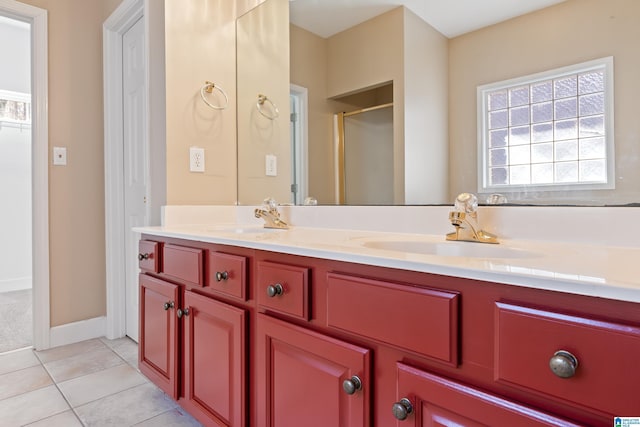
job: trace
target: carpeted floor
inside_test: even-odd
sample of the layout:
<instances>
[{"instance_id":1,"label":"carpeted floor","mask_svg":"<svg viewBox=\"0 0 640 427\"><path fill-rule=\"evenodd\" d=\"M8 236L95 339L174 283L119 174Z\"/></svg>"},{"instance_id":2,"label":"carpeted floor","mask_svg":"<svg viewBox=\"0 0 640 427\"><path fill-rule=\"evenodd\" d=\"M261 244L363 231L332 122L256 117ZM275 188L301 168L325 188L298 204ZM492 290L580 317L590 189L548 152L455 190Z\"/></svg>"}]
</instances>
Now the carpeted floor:
<instances>
[{"instance_id":1,"label":"carpeted floor","mask_svg":"<svg viewBox=\"0 0 640 427\"><path fill-rule=\"evenodd\" d=\"M21 348L27 347L32 345L33 324L32 323L32 289L18 291L4 292L0 292L0 353Z\"/></svg>"}]
</instances>

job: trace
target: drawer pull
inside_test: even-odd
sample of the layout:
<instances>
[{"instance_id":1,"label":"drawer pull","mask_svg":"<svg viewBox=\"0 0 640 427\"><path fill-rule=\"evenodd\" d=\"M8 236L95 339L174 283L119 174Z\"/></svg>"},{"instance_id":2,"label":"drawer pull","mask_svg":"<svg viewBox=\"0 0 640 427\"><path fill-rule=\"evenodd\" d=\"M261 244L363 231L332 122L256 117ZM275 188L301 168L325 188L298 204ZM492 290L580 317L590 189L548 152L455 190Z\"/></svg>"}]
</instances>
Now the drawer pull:
<instances>
[{"instance_id":1,"label":"drawer pull","mask_svg":"<svg viewBox=\"0 0 640 427\"><path fill-rule=\"evenodd\" d=\"M229 276L228 272L226 271L222 272L216 272L216 273L215 277L217 282L225 281L228 280Z\"/></svg>"},{"instance_id":2,"label":"drawer pull","mask_svg":"<svg viewBox=\"0 0 640 427\"><path fill-rule=\"evenodd\" d=\"M282 295L284 291L283 286L279 283L274 284L276 285L269 285L267 288L267 295L271 298L275 297L279 295Z\"/></svg>"},{"instance_id":3,"label":"drawer pull","mask_svg":"<svg viewBox=\"0 0 640 427\"><path fill-rule=\"evenodd\" d=\"M392 407L392 412L394 416L397 420L405 420L413 411L413 406L411 402L408 398L403 398L398 402L394 403Z\"/></svg>"},{"instance_id":4,"label":"drawer pull","mask_svg":"<svg viewBox=\"0 0 640 427\"><path fill-rule=\"evenodd\" d=\"M349 395L353 395L357 391L361 390L362 388L362 383L361 379L357 376L353 375L350 379L345 380L343 383L343 388L345 392Z\"/></svg>"},{"instance_id":5,"label":"drawer pull","mask_svg":"<svg viewBox=\"0 0 640 427\"><path fill-rule=\"evenodd\" d=\"M549 362L549 366L552 372L557 376L561 378L570 378L575 375L578 364L578 360L574 355L567 351L564 350L560 350L555 352L553 356Z\"/></svg>"},{"instance_id":6,"label":"drawer pull","mask_svg":"<svg viewBox=\"0 0 640 427\"><path fill-rule=\"evenodd\" d=\"M149 259L151 257L149 253L139 253L138 256L139 261L141 261Z\"/></svg>"},{"instance_id":7,"label":"drawer pull","mask_svg":"<svg viewBox=\"0 0 640 427\"><path fill-rule=\"evenodd\" d=\"M184 316L189 316L189 314L190 312L188 307L184 309L185 310L179 309L177 311L177 316L178 318L182 318Z\"/></svg>"},{"instance_id":8,"label":"drawer pull","mask_svg":"<svg viewBox=\"0 0 640 427\"><path fill-rule=\"evenodd\" d=\"M171 307L171 309L174 308L175 305L173 301L169 301L164 303L163 307L165 311L169 310Z\"/></svg>"}]
</instances>

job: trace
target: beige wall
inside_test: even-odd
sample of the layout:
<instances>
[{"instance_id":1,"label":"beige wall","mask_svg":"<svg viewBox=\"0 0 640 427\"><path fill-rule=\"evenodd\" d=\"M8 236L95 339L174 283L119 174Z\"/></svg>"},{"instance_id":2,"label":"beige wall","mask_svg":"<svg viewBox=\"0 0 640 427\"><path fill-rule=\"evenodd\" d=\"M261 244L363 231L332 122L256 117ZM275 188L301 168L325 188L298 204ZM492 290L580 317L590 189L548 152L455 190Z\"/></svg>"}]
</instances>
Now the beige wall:
<instances>
[{"instance_id":1,"label":"beige wall","mask_svg":"<svg viewBox=\"0 0 640 427\"><path fill-rule=\"evenodd\" d=\"M404 92L404 133L403 137L404 173L404 204L439 204L452 202L447 198L448 190L448 119L447 115L448 95L448 39L408 9L404 9Z\"/></svg>"},{"instance_id":2,"label":"beige wall","mask_svg":"<svg viewBox=\"0 0 640 427\"><path fill-rule=\"evenodd\" d=\"M166 111L167 204L234 204L236 197L236 181L235 127L236 121L235 33L236 3L225 0L206 1L185 0L165 0ZM201 100L200 90L206 81L210 81L220 86L228 94L229 102L226 110L213 110ZM205 173L192 173L189 169L189 149L192 145L205 149ZM218 98L211 102L225 102L217 93Z\"/></svg>"},{"instance_id":3,"label":"beige wall","mask_svg":"<svg viewBox=\"0 0 640 427\"><path fill-rule=\"evenodd\" d=\"M639 153L640 123L637 112L637 100L640 93L640 80L637 73L640 68L640 50L637 45L640 35L638 20L640 13L640 2L633 0L570 0L558 5L455 38L450 41L449 120L451 168L450 175L451 197L460 192L477 190L476 86L608 56L614 56L616 177L616 191L601 190L596 192L569 192L559 195L565 203L577 199L590 201L597 196L600 203L619 203L636 202L640 184ZM513 196L537 198L543 197L534 193Z\"/></svg>"},{"instance_id":4,"label":"beige wall","mask_svg":"<svg viewBox=\"0 0 640 427\"><path fill-rule=\"evenodd\" d=\"M265 0L165 0L166 112L166 164L167 204L179 205L184 204L198 205L209 204L235 204L237 199L236 138L236 45L235 24L237 18L263 2ZM204 104L200 97L200 89L207 80L218 84L228 94L229 104L225 110L214 110ZM205 149L206 170L203 174L189 172L189 149L192 145Z\"/></svg>"},{"instance_id":5,"label":"beige wall","mask_svg":"<svg viewBox=\"0 0 640 427\"><path fill-rule=\"evenodd\" d=\"M67 146L68 154L68 166L49 166L50 264L50 285L51 327L105 315L106 311L104 215L103 101L102 90L102 23L119 4L121 0L21 0L26 3L48 11L49 94L48 101L49 127L49 146Z\"/></svg>"}]
</instances>

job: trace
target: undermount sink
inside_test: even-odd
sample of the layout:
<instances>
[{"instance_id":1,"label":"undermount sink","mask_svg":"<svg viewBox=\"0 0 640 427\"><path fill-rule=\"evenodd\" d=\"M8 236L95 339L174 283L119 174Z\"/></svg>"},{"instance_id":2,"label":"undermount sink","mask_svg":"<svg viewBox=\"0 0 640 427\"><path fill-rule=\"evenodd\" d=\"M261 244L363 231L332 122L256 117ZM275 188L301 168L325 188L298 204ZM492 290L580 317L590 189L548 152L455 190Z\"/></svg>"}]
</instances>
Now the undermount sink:
<instances>
[{"instance_id":1,"label":"undermount sink","mask_svg":"<svg viewBox=\"0 0 640 427\"><path fill-rule=\"evenodd\" d=\"M420 254L441 256L483 258L527 258L538 257L539 255L533 252L515 248L491 244L485 244L462 242L437 242L406 240L388 241L383 240L379 241L367 241L362 244L367 248Z\"/></svg>"},{"instance_id":2,"label":"undermount sink","mask_svg":"<svg viewBox=\"0 0 640 427\"><path fill-rule=\"evenodd\" d=\"M214 226L209 228L208 231L224 233L239 234L249 235L254 234L264 234L275 233L283 231L282 229L266 228L262 226L256 225L221 225L219 226Z\"/></svg>"}]
</instances>

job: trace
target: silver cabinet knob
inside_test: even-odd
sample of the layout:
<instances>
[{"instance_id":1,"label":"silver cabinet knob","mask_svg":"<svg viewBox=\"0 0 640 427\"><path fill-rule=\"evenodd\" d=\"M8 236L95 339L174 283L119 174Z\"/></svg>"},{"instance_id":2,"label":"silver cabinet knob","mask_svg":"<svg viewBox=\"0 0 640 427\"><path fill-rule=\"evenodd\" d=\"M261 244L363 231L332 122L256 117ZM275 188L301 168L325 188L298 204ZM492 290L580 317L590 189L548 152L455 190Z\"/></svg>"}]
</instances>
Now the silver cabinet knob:
<instances>
[{"instance_id":1,"label":"silver cabinet knob","mask_svg":"<svg viewBox=\"0 0 640 427\"><path fill-rule=\"evenodd\" d=\"M229 276L228 272L226 271L222 272L216 272L216 273L215 277L217 282L225 281L228 280Z\"/></svg>"},{"instance_id":2,"label":"silver cabinet knob","mask_svg":"<svg viewBox=\"0 0 640 427\"><path fill-rule=\"evenodd\" d=\"M283 294L284 290L282 284L278 283L274 285L269 285L267 288L267 295L272 298Z\"/></svg>"},{"instance_id":3,"label":"silver cabinet knob","mask_svg":"<svg viewBox=\"0 0 640 427\"><path fill-rule=\"evenodd\" d=\"M170 308L174 308L175 305L173 301L169 301L164 303L163 307L165 311L169 310Z\"/></svg>"},{"instance_id":4,"label":"silver cabinet knob","mask_svg":"<svg viewBox=\"0 0 640 427\"><path fill-rule=\"evenodd\" d=\"M177 311L177 316L178 318L182 318L184 316L188 316L190 312L188 307L184 309L185 310L179 309Z\"/></svg>"},{"instance_id":5,"label":"silver cabinet knob","mask_svg":"<svg viewBox=\"0 0 640 427\"><path fill-rule=\"evenodd\" d=\"M394 403L392 408L392 412L395 418L402 421L406 419L413 411L413 406L411 402L408 398L403 398L398 402Z\"/></svg>"},{"instance_id":6,"label":"silver cabinet knob","mask_svg":"<svg viewBox=\"0 0 640 427\"><path fill-rule=\"evenodd\" d=\"M148 253L139 253L138 256L139 261L146 260L150 258L150 254Z\"/></svg>"},{"instance_id":7,"label":"silver cabinet knob","mask_svg":"<svg viewBox=\"0 0 640 427\"><path fill-rule=\"evenodd\" d=\"M567 351L563 350L559 350L554 353L549 362L549 366L552 372L557 376L561 378L570 378L574 376L576 372L578 365L578 360L574 355Z\"/></svg>"},{"instance_id":8,"label":"silver cabinet knob","mask_svg":"<svg viewBox=\"0 0 640 427\"><path fill-rule=\"evenodd\" d=\"M343 388L346 393L350 395L356 394L354 393L362 389L362 383L361 379L357 376L353 375L350 379L345 380L343 383Z\"/></svg>"}]
</instances>

